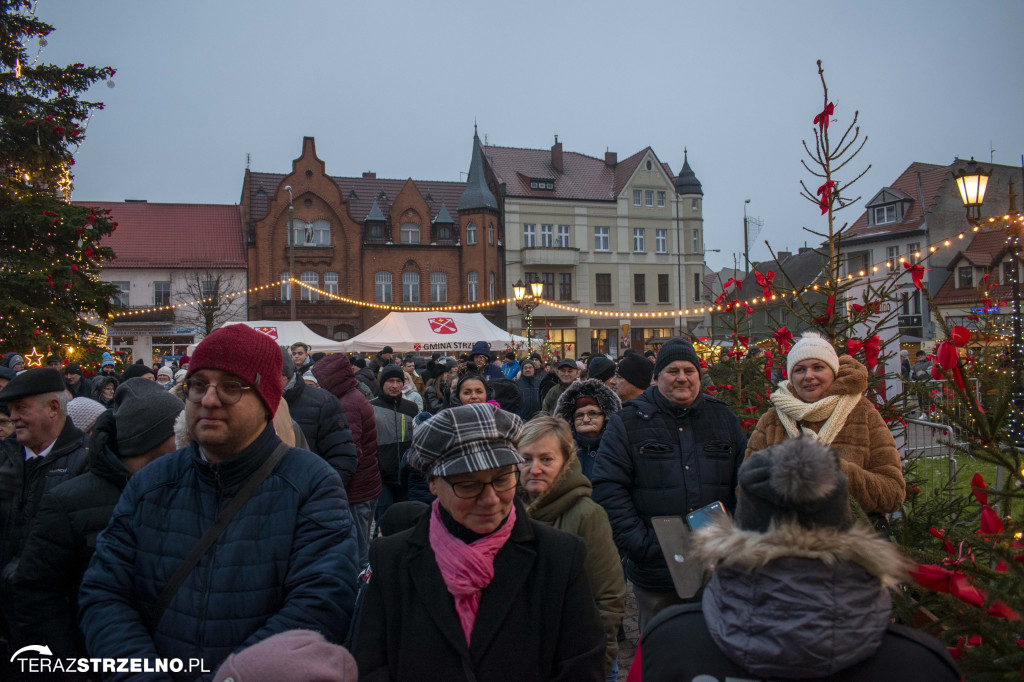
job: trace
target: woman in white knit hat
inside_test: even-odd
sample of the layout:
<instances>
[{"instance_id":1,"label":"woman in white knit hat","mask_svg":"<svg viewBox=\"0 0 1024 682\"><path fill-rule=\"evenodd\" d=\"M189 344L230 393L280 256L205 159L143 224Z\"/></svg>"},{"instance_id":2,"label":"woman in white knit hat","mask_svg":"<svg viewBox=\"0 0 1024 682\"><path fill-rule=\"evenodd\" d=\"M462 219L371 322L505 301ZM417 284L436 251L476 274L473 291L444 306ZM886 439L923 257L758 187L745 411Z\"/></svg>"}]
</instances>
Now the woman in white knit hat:
<instances>
[{"instance_id":1,"label":"woman in white knit hat","mask_svg":"<svg viewBox=\"0 0 1024 682\"><path fill-rule=\"evenodd\" d=\"M850 495L867 514L886 514L897 510L904 499L906 488L899 455L891 432L872 402L862 395L867 389L868 370L864 365L848 355L838 356L830 342L815 332L805 332L789 352L787 363L788 377L771 396L772 408L762 416L749 439L746 456L791 438L808 435L835 449L841 460L843 472L849 480Z\"/></svg>"}]
</instances>

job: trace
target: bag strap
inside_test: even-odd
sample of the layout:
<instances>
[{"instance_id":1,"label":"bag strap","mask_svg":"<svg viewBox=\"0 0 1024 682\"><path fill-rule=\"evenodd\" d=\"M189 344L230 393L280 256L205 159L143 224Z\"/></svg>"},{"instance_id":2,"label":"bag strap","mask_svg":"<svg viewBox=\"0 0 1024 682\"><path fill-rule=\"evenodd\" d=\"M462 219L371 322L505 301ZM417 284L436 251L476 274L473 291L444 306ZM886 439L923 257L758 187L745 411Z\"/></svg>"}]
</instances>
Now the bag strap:
<instances>
[{"instance_id":1,"label":"bag strap","mask_svg":"<svg viewBox=\"0 0 1024 682\"><path fill-rule=\"evenodd\" d=\"M272 472L291 446L281 442L256 472L255 471L194 546L191 551L179 565L161 592L157 601L150 613L150 622L155 630L170 602L189 574L211 547L255 491Z\"/></svg>"}]
</instances>

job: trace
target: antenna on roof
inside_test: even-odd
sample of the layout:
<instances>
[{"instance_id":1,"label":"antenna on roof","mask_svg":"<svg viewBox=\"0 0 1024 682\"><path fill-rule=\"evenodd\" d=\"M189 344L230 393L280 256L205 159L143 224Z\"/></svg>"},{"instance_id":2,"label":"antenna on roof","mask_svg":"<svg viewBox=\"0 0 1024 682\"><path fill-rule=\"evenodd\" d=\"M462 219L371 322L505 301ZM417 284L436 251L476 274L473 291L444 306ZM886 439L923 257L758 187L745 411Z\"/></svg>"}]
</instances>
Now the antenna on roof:
<instances>
[{"instance_id":1,"label":"antenna on roof","mask_svg":"<svg viewBox=\"0 0 1024 682\"><path fill-rule=\"evenodd\" d=\"M554 136L554 140L555 144L558 144L558 136L556 133Z\"/></svg>"},{"instance_id":2,"label":"antenna on roof","mask_svg":"<svg viewBox=\"0 0 1024 682\"><path fill-rule=\"evenodd\" d=\"M247 159L246 164L246 169L248 170L250 169L251 159L251 155L252 154L248 153L246 155Z\"/></svg>"},{"instance_id":3,"label":"antenna on roof","mask_svg":"<svg viewBox=\"0 0 1024 682\"><path fill-rule=\"evenodd\" d=\"M992 143L992 140L990 140L990 163L994 163L994 152L995 150Z\"/></svg>"},{"instance_id":4,"label":"antenna on roof","mask_svg":"<svg viewBox=\"0 0 1024 682\"><path fill-rule=\"evenodd\" d=\"M486 147L489 143L488 134L485 133L484 140L484 144Z\"/></svg>"}]
</instances>

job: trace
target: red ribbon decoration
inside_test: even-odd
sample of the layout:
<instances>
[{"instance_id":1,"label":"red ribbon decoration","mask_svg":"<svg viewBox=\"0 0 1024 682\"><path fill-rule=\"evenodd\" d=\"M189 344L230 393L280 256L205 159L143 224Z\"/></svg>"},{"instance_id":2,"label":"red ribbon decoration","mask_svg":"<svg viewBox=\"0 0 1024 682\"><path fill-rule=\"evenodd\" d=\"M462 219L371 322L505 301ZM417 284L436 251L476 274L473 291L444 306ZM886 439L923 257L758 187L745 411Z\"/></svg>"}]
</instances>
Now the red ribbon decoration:
<instances>
[{"instance_id":1,"label":"red ribbon decoration","mask_svg":"<svg viewBox=\"0 0 1024 682\"><path fill-rule=\"evenodd\" d=\"M949 370L956 366L957 361L959 354L954 345L948 341L944 341L938 345L936 352L936 361L944 370Z\"/></svg>"},{"instance_id":2,"label":"red ribbon decoration","mask_svg":"<svg viewBox=\"0 0 1024 682\"><path fill-rule=\"evenodd\" d=\"M976 473L971 480L971 486L973 494L980 504L987 505L988 501L987 489L987 485L980 473Z\"/></svg>"},{"instance_id":3,"label":"red ribbon decoration","mask_svg":"<svg viewBox=\"0 0 1024 682\"><path fill-rule=\"evenodd\" d=\"M821 113L815 116L813 123L823 129L827 129L829 125L829 119L834 113L834 104L830 101Z\"/></svg>"},{"instance_id":4,"label":"red ribbon decoration","mask_svg":"<svg viewBox=\"0 0 1024 682\"><path fill-rule=\"evenodd\" d=\"M764 299L768 299L772 294L772 285L775 275L775 271L770 271L765 275L755 270L756 282L757 284L762 287Z\"/></svg>"},{"instance_id":5,"label":"red ribbon decoration","mask_svg":"<svg viewBox=\"0 0 1024 682\"><path fill-rule=\"evenodd\" d=\"M957 324L951 331L951 339L954 345L961 348L966 346L970 339L970 331L966 328Z\"/></svg>"},{"instance_id":6,"label":"red ribbon decoration","mask_svg":"<svg viewBox=\"0 0 1024 682\"><path fill-rule=\"evenodd\" d=\"M918 289L922 289L922 284L923 276L926 270L923 265L904 262L903 265L905 269L911 271L914 286Z\"/></svg>"},{"instance_id":7,"label":"red ribbon decoration","mask_svg":"<svg viewBox=\"0 0 1024 682\"><path fill-rule=\"evenodd\" d=\"M774 340L778 343L780 353L784 355L788 354L789 350L793 344L793 336L787 327L783 326L776 331L773 335Z\"/></svg>"},{"instance_id":8,"label":"red ribbon decoration","mask_svg":"<svg viewBox=\"0 0 1024 682\"><path fill-rule=\"evenodd\" d=\"M862 349L864 350L865 362L869 369L874 369L877 365L877 361L881 348L881 340L879 336L875 335L863 341L852 339L847 341L847 353L852 356L855 355Z\"/></svg>"},{"instance_id":9,"label":"red ribbon decoration","mask_svg":"<svg viewBox=\"0 0 1024 682\"><path fill-rule=\"evenodd\" d=\"M829 204L829 197L836 185L835 181L829 180L817 189L816 194L819 195L819 207L820 205L822 215L828 212Z\"/></svg>"},{"instance_id":10,"label":"red ribbon decoration","mask_svg":"<svg viewBox=\"0 0 1024 682\"><path fill-rule=\"evenodd\" d=\"M828 324L834 316L835 304L835 299L830 295L827 299L826 313L815 320L817 323L823 326Z\"/></svg>"},{"instance_id":11,"label":"red ribbon decoration","mask_svg":"<svg viewBox=\"0 0 1024 682\"><path fill-rule=\"evenodd\" d=\"M717 305L721 303L725 298L727 295L727 293L723 291L714 301L714 304Z\"/></svg>"},{"instance_id":12,"label":"red ribbon decoration","mask_svg":"<svg viewBox=\"0 0 1024 682\"><path fill-rule=\"evenodd\" d=\"M740 280L736 280L730 277L724 284L724 289L726 289L730 286L735 285L738 290L742 290L742 283Z\"/></svg>"}]
</instances>

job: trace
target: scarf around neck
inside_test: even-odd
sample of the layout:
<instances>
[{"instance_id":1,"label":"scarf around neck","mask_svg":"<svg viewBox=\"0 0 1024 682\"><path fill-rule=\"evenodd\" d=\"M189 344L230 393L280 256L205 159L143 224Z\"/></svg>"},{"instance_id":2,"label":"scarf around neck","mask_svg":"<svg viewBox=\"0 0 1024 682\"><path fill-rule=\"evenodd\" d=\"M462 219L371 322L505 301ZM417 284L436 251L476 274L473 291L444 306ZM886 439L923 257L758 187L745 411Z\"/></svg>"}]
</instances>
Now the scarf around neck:
<instances>
[{"instance_id":1,"label":"scarf around neck","mask_svg":"<svg viewBox=\"0 0 1024 682\"><path fill-rule=\"evenodd\" d=\"M429 525L429 541L446 587L454 599L455 606L466 641L469 645L483 589L489 585L494 576L493 558L510 537L516 516L515 505L511 506L507 521L491 534L469 544L464 543L449 532L440 515L438 500L434 500Z\"/></svg>"},{"instance_id":2,"label":"scarf around neck","mask_svg":"<svg viewBox=\"0 0 1024 682\"><path fill-rule=\"evenodd\" d=\"M780 383L777 390L770 395L770 400L776 408L777 415L787 434L794 439L803 436L810 436L827 445L831 443L845 424L848 417L858 402L861 396L857 394L827 396L813 403L804 402L792 393L790 380ZM803 421L824 423L817 432L797 423Z\"/></svg>"}]
</instances>

